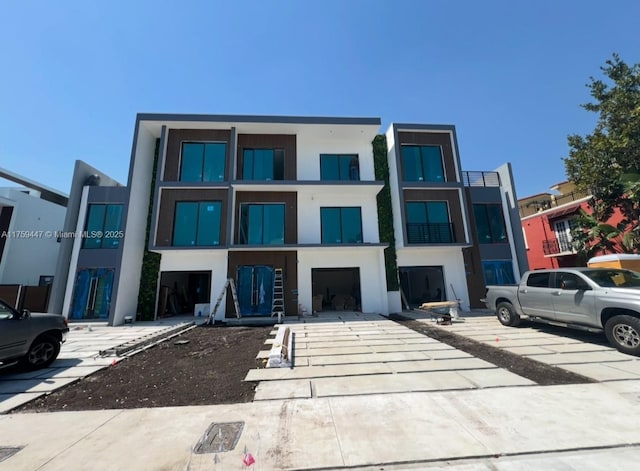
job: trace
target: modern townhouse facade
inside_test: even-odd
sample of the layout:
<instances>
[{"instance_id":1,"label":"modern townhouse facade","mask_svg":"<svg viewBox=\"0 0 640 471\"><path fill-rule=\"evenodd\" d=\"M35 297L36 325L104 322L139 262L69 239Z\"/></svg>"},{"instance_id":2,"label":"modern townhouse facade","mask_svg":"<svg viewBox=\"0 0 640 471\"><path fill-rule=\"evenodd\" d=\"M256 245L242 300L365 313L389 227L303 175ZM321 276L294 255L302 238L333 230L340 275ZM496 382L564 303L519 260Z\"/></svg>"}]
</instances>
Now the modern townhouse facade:
<instances>
[{"instance_id":1,"label":"modern townhouse facade","mask_svg":"<svg viewBox=\"0 0 640 471\"><path fill-rule=\"evenodd\" d=\"M424 302L460 299L462 309L470 308L462 248L472 246L471 229L454 126L403 124L392 124L386 134L398 271L404 304L414 307Z\"/></svg>"},{"instance_id":2,"label":"modern townhouse facade","mask_svg":"<svg viewBox=\"0 0 640 471\"><path fill-rule=\"evenodd\" d=\"M514 284L518 282L522 274L529 269L524 239L518 209L518 203L511 165L507 162L493 171L463 171L463 179L468 205L471 209L469 213L472 228L472 246L463 249L471 308L484 308L485 306L481 299L485 297L485 285L506 284Z\"/></svg>"},{"instance_id":3,"label":"modern townhouse facade","mask_svg":"<svg viewBox=\"0 0 640 471\"><path fill-rule=\"evenodd\" d=\"M504 264L508 262L516 280L525 266L518 260L513 215L515 193L510 167L494 172L479 172L484 183L480 189L469 172L462 173L454 126L394 124L386 132L390 188L400 291L388 292L385 253L388 244L380 241L377 197L386 182L376 180L373 145L381 124L380 118L341 118L258 116L139 114L136 120L128 180L126 188L85 164L77 163L70 198L76 217L67 216L65 229L85 236L65 241L57 278L68 280L56 293L49 309L75 319L101 319L117 326L140 312L141 280L151 280L152 294L145 303L155 318L173 315L208 315L221 295L216 321L236 317L270 317L280 309L287 315L329 311L354 310L384 314L429 301L459 300L463 310L479 305L488 271L507 271ZM485 208L485 232L493 233L495 246L483 249L477 241L476 204L502 205L500 211ZM230 289L224 290L231 278L237 291L237 306ZM155 258L155 268L148 270L146 259ZM501 230L496 229L496 214L500 215ZM497 185L485 183L493 177Z\"/></svg>"},{"instance_id":4,"label":"modern townhouse facade","mask_svg":"<svg viewBox=\"0 0 640 471\"><path fill-rule=\"evenodd\" d=\"M463 310L485 306L480 300L484 295L485 284L503 284L515 282L526 269L526 257L518 255L524 247L517 212L513 178L508 164L493 172L462 172L455 127L450 125L393 124L386 133L398 270L404 305L413 307L429 301L459 300Z\"/></svg>"},{"instance_id":5,"label":"modern townhouse facade","mask_svg":"<svg viewBox=\"0 0 640 471\"><path fill-rule=\"evenodd\" d=\"M122 272L123 243L129 198L128 188L83 161L76 161L73 173L67 212L63 227L58 236L60 250L56 266L53 287L48 307L49 312L61 313L71 320L95 320L106 321L110 320L117 304L117 290Z\"/></svg>"}]
</instances>

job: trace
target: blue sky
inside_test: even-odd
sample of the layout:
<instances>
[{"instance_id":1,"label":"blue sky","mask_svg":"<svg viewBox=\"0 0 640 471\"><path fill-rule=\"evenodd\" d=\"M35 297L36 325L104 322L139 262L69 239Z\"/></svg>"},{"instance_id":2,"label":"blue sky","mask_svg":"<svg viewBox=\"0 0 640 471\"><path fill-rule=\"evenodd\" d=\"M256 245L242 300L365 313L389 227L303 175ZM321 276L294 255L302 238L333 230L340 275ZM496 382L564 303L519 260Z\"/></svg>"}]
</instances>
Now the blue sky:
<instances>
[{"instance_id":1,"label":"blue sky","mask_svg":"<svg viewBox=\"0 0 640 471\"><path fill-rule=\"evenodd\" d=\"M391 122L456 124L463 170L492 170L508 160L512 163L519 197L545 191L566 178L561 158L568 154L567 134L592 132L596 117L578 106L590 99L585 85L590 76L600 76L599 67L616 51L628 63L640 63L640 2L576 0L500 1L374 1L345 0L295 1L120 1L5 1L0 3L0 166L68 193L75 159L81 159L126 184L135 116L139 112L381 117L384 131Z\"/></svg>"}]
</instances>

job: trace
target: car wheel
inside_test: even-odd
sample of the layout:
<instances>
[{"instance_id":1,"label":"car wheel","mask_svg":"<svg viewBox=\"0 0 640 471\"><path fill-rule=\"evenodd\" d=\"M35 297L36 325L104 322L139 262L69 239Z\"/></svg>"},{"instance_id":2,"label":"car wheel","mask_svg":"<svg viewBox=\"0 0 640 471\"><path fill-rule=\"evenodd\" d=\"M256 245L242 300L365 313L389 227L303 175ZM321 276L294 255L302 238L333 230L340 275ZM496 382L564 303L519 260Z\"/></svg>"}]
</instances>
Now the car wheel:
<instances>
[{"instance_id":1,"label":"car wheel","mask_svg":"<svg viewBox=\"0 0 640 471\"><path fill-rule=\"evenodd\" d=\"M42 335L34 340L27 354L21 360L22 366L29 370L47 367L57 358L61 348L60 341L51 335Z\"/></svg>"},{"instance_id":2,"label":"car wheel","mask_svg":"<svg viewBox=\"0 0 640 471\"><path fill-rule=\"evenodd\" d=\"M496 312L499 322L504 325L514 327L520 324L520 316L516 313L512 304L508 302L502 302L497 305Z\"/></svg>"},{"instance_id":3,"label":"car wheel","mask_svg":"<svg viewBox=\"0 0 640 471\"><path fill-rule=\"evenodd\" d=\"M627 315L620 315L610 318L605 325L605 333L608 340L611 344L621 352L633 355L640 356L640 319Z\"/></svg>"}]
</instances>

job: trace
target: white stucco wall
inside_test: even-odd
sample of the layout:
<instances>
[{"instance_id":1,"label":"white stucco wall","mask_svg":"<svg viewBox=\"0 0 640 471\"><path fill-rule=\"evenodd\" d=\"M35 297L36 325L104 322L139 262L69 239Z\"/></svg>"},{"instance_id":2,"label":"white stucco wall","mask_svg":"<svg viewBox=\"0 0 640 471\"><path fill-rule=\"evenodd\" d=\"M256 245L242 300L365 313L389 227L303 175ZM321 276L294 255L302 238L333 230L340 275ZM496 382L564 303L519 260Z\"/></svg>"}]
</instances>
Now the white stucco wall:
<instances>
[{"instance_id":1,"label":"white stucco wall","mask_svg":"<svg viewBox=\"0 0 640 471\"><path fill-rule=\"evenodd\" d=\"M118 285L116 305L113 316L112 325L118 325L124 323L125 316L131 316L136 317L138 295L140 283L141 269L146 231L147 218L149 207L150 186L153 172L153 164L156 138L142 126L139 126L135 151L136 158L133 162L133 171L129 182L130 190L130 196L124 232L122 261Z\"/></svg>"},{"instance_id":2,"label":"white stucco wall","mask_svg":"<svg viewBox=\"0 0 640 471\"><path fill-rule=\"evenodd\" d=\"M320 180L320 154L359 154L360 179L364 181L375 181L375 175L373 161L372 141L375 136L375 132L369 135L359 134L342 137L335 137L323 127L302 129L297 135L297 180L309 180L316 181Z\"/></svg>"},{"instance_id":3,"label":"white stucco wall","mask_svg":"<svg viewBox=\"0 0 640 471\"><path fill-rule=\"evenodd\" d=\"M388 314L388 303L384 271L384 260L381 256L383 249L379 247L365 248L324 248L318 249L306 248L298 250L298 302L311 313L312 291L312 268L349 268L356 267L360 269L361 294L362 302L362 311L366 313L375 313Z\"/></svg>"},{"instance_id":4,"label":"white stucco wall","mask_svg":"<svg viewBox=\"0 0 640 471\"><path fill-rule=\"evenodd\" d=\"M82 238L74 238L72 241L72 248L70 256L69 265L70 269L68 269L62 310L62 314L65 318L69 318L71 307L73 292L75 287L75 283L79 254L82 244ZM79 207L76 226L74 229L77 234L84 230L87 213L89 186L83 186Z\"/></svg>"},{"instance_id":5,"label":"white stucco wall","mask_svg":"<svg viewBox=\"0 0 640 471\"><path fill-rule=\"evenodd\" d=\"M396 243L396 247L400 247L404 245L401 211L400 195L398 190L399 186L398 175L398 167L396 157L396 152L393 125L387 130L386 135L388 150L389 179L390 183L392 208L394 229L394 235Z\"/></svg>"},{"instance_id":6,"label":"white stucco wall","mask_svg":"<svg viewBox=\"0 0 640 471\"><path fill-rule=\"evenodd\" d=\"M379 236L377 214L377 207L375 195L354 194L346 188L334 186L331 193L324 192L319 193L309 189L301 189L298 193L298 244L321 244L321 207L361 207L361 213L363 236L363 243L379 243Z\"/></svg>"},{"instance_id":7,"label":"white stucco wall","mask_svg":"<svg viewBox=\"0 0 640 471\"><path fill-rule=\"evenodd\" d=\"M1 188L0 193L0 206L13 206L13 211L8 232L19 231L26 231L19 236L7 238L0 266L0 284L11 284L38 285L40 276L55 276L57 259L60 245L55 235L55 231L62 231L66 212L66 208L31 195L23 193L20 188Z\"/></svg>"},{"instance_id":8,"label":"white stucco wall","mask_svg":"<svg viewBox=\"0 0 640 471\"><path fill-rule=\"evenodd\" d=\"M460 299L462 310L468 310L470 309L464 261L461 247L445 247L431 248L417 247L415 248L401 248L397 250L397 260L399 268L405 267L428 266L442 266L447 299L451 300Z\"/></svg>"}]
</instances>

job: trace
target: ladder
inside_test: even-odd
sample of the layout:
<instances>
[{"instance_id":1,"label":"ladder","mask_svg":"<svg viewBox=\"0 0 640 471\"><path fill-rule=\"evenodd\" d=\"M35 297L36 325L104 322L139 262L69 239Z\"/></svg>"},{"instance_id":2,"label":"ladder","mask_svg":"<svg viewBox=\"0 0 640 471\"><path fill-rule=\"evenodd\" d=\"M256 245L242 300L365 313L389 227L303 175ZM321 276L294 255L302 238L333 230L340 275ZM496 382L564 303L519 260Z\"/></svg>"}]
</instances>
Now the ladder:
<instances>
[{"instance_id":1,"label":"ladder","mask_svg":"<svg viewBox=\"0 0 640 471\"><path fill-rule=\"evenodd\" d=\"M234 279L228 278L225 283L221 292L217 300L213 310L210 314L207 324L213 325L215 316L229 287L231 290L233 300L236 314L237 318L241 318L240 311Z\"/></svg>"},{"instance_id":2,"label":"ladder","mask_svg":"<svg viewBox=\"0 0 640 471\"><path fill-rule=\"evenodd\" d=\"M276 316L278 317L278 322L280 323L285 311L284 306L284 295L283 272L283 268L275 268L274 271L273 297L272 312L271 317Z\"/></svg>"}]
</instances>

